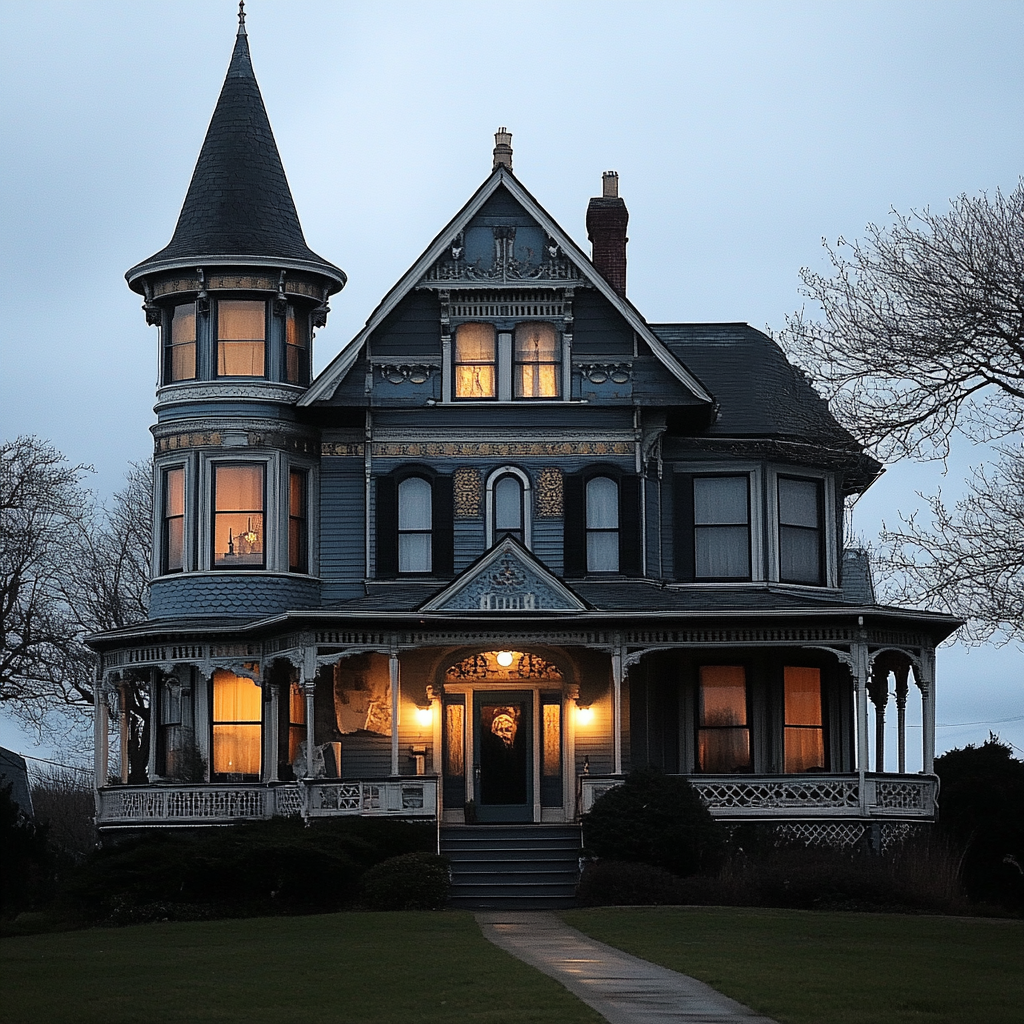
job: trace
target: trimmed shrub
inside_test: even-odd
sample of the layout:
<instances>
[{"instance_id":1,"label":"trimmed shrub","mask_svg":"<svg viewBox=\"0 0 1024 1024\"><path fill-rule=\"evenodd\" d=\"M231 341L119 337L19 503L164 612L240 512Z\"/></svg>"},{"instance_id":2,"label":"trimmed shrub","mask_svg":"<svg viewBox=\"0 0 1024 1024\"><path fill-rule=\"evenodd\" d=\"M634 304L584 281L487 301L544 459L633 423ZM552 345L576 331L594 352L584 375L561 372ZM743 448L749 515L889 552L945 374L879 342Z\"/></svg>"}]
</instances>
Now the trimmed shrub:
<instances>
[{"instance_id":1,"label":"trimmed shrub","mask_svg":"<svg viewBox=\"0 0 1024 1024\"><path fill-rule=\"evenodd\" d=\"M688 901L683 879L662 868L646 864L615 861L602 861L588 864L584 868L577 891L578 904L586 906L678 905Z\"/></svg>"},{"instance_id":2,"label":"trimmed shrub","mask_svg":"<svg viewBox=\"0 0 1024 1024\"><path fill-rule=\"evenodd\" d=\"M721 862L725 849L725 831L714 820L697 793L684 777L666 775L657 769L645 768L630 773L623 784L610 790L598 799L583 821L585 845L597 856L612 860L653 865L680 876L714 871Z\"/></svg>"},{"instance_id":3,"label":"trimmed shrub","mask_svg":"<svg viewBox=\"0 0 1024 1024\"><path fill-rule=\"evenodd\" d=\"M448 899L451 888L448 859L435 854L424 852L414 852L391 858L370 868L362 878L359 903L363 909L385 911L410 910L442 910Z\"/></svg>"}]
</instances>

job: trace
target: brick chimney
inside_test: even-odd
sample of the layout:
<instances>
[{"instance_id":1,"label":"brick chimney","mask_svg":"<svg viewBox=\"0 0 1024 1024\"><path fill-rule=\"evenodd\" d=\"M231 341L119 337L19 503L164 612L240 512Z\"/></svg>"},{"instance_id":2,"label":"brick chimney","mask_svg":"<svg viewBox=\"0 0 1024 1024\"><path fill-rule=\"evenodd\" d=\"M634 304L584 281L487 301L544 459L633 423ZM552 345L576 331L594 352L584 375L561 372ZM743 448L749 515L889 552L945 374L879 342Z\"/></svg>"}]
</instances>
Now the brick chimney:
<instances>
[{"instance_id":1,"label":"brick chimney","mask_svg":"<svg viewBox=\"0 0 1024 1024\"><path fill-rule=\"evenodd\" d=\"M586 217L588 236L592 244L592 261L597 269L619 295L626 297L626 255L628 211L623 200L618 196L618 173L614 171L605 171L602 177L602 196L590 199Z\"/></svg>"}]
</instances>

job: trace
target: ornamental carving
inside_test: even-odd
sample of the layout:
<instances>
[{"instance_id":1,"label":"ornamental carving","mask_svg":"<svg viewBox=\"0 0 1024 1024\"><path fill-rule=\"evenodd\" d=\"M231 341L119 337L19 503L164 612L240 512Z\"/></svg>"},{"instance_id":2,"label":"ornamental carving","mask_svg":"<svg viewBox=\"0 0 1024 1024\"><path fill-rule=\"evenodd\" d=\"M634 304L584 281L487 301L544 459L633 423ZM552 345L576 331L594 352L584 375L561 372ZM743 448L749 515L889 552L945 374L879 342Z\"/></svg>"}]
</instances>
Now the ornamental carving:
<instances>
[{"instance_id":1,"label":"ornamental carving","mask_svg":"<svg viewBox=\"0 0 1024 1024\"><path fill-rule=\"evenodd\" d=\"M279 432L272 432L248 431L247 436L248 447L257 447L283 449L308 454L317 454L317 444L314 440L290 435Z\"/></svg>"},{"instance_id":2,"label":"ornamental carving","mask_svg":"<svg viewBox=\"0 0 1024 1024\"><path fill-rule=\"evenodd\" d=\"M576 363L575 367L580 371L582 377L592 383L599 385L609 381L616 384L624 384L632 379L632 364L628 362L596 362L594 363Z\"/></svg>"},{"instance_id":3,"label":"ornamental carving","mask_svg":"<svg viewBox=\"0 0 1024 1024\"><path fill-rule=\"evenodd\" d=\"M166 452L200 447L219 446L223 443L221 433L217 431L202 431L177 434L160 437L155 441L154 450L156 455Z\"/></svg>"},{"instance_id":4,"label":"ornamental carving","mask_svg":"<svg viewBox=\"0 0 1024 1024\"><path fill-rule=\"evenodd\" d=\"M445 674L445 681L450 683L471 682L539 680L544 681L560 681L564 678L557 666L535 654L516 651L489 651L472 655L449 667Z\"/></svg>"},{"instance_id":5,"label":"ornamental carving","mask_svg":"<svg viewBox=\"0 0 1024 1024\"><path fill-rule=\"evenodd\" d=\"M323 442L321 445L321 456L329 456L364 457L365 447L362 442Z\"/></svg>"},{"instance_id":6,"label":"ornamental carving","mask_svg":"<svg viewBox=\"0 0 1024 1024\"><path fill-rule=\"evenodd\" d=\"M521 260L515 257L516 226L512 225L495 225L493 229L494 255L488 266L483 257L470 264L465 258L465 244L461 234L454 239L446 254L429 269L421 284L461 282L504 283L549 281L553 282L576 281L581 279L580 271L561 251L558 245L550 238L544 246L540 262Z\"/></svg>"},{"instance_id":7,"label":"ornamental carving","mask_svg":"<svg viewBox=\"0 0 1024 1024\"><path fill-rule=\"evenodd\" d=\"M467 457L471 458L541 456L568 457L586 455L617 455L632 456L636 448L633 442L614 442L575 441L567 442L373 442L373 457Z\"/></svg>"},{"instance_id":8,"label":"ornamental carving","mask_svg":"<svg viewBox=\"0 0 1024 1024\"><path fill-rule=\"evenodd\" d=\"M303 393L302 387L270 383L238 384L227 384L215 382L204 382L198 384L183 386L176 384L160 388L157 394L157 408L173 403L180 402L203 401L212 399L237 398L289 403L294 403Z\"/></svg>"},{"instance_id":9,"label":"ornamental carving","mask_svg":"<svg viewBox=\"0 0 1024 1024\"><path fill-rule=\"evenodd\" d=\"M437 363L385 363L377 366L382 380L397 385L406 382L418 385L428 382L439 367Z\"/></svg>"},{"instance_id":10,"label":"ornamental carving","mask_svg":"<svg viewBox=\"0 0 1024 1024\"><path fill-rule=\"evenodd\" d=\"M481 472L474 468L458 468L453 475L454 511L455 518L464 519L475 519L481 517L483 490Z\"/></svg>"},{"instance_id":11,"label":"ornamental carving","mask_svg":"<svg viewBox=\"0 0 1024 1024\"><path fill-rule=\"evenodd\" d=\"M546 467L541 470L537 479L536 498L537 512L538 518L559 518L563 516L563 476L561 470L553 467Z\"/></svg>"}]
</instances>

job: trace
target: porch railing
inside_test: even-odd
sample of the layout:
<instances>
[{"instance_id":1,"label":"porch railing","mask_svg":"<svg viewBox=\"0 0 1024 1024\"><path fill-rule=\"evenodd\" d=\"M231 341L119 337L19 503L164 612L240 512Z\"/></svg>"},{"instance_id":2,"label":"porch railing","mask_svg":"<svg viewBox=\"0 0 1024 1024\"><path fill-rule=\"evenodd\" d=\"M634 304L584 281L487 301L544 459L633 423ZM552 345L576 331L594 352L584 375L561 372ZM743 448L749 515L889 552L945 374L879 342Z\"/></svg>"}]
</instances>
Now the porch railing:
<instances>
[{"instance_id":1,"label":"porch railing","mask_svg":"<svg viewBox=\"0 0 1024 1024\"><path fill-rule=\"evenodd\" d=\"M769 776L760 775L687 776L715 818L756 820L768 818L853 818L930 820L934 818L937 804L938 782L936 776L922 775L866 773L863 793L858 773ZM580 777L579 814L587 813L599 797L622 782L622 776L585 775Z\"/></svg>"},{"instance_id":2,"label":"porch railing","mask_svg":"<svg viewBox=\"0 0 1024 1024\"><path fill-rule=\"evenodd\" d=\"M404 778L376 780L347 780L323 779L277 784L113 786L99 790L97 796L97 824L101 826L164 824L214 824L298 814L308 819L342 815L385 816L405 818L434 818L437 814L437 779L428 775Z\"/></svg>"}]
</instances>

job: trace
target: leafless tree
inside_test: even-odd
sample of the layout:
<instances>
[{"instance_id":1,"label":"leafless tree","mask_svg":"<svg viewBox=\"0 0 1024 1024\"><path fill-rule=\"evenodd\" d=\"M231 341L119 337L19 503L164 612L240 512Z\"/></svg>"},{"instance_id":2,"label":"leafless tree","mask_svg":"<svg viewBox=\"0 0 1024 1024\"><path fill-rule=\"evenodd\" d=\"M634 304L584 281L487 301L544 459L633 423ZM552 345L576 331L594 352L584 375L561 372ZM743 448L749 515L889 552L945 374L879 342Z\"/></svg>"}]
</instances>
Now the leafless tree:
<instances>
[{"instance_id":1,"label":"leafless tree","mask_svg":"<svg viewBox=\"0 0 1024 1024\"><path fill-rule=\"evenodd\" d=\"M1024 424L1024 178L1010 195L958 196L945 213L893 211L894 221L889 227L867 226L867 240L824 245L833 268L830 276L802 269L803 292L821 308L823 319L813 319L804 310L790 317L779 339L792 357L807 369L839 418L883 458L945 459L954 432L976 443L996 442L996 463L971 475L964 499L948 509L939 495L927 499L931 523L912 516L882 534L888 568L900 570L902 597L945 609L971 620L970 638L1024 638L1024 516L1024 449L1019 440Z\"/></svg>"}]
</instances>

